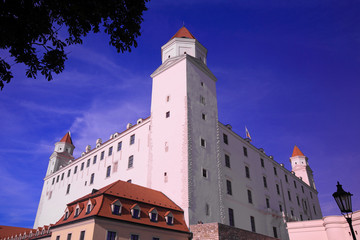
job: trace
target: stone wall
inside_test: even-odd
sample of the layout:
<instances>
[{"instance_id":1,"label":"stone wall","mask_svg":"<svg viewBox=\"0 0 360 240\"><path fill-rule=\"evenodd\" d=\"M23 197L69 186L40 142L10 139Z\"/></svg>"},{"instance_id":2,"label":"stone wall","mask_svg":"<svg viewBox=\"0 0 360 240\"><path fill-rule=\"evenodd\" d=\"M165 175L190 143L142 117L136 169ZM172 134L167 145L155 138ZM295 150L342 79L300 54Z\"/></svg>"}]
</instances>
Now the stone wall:
<instances>
[{"instance_id":1,"label":"stone wall","mask_svg":"<svg viewBox=\"0 0 360 240\"><path fill-rule=\"evenodd\" d=\"M190 230L193 234L193 240L275 240L278 238L275 238L256 233L218 223L208 223L204 224L190 225Z\"/></svg>"}]
</instances>

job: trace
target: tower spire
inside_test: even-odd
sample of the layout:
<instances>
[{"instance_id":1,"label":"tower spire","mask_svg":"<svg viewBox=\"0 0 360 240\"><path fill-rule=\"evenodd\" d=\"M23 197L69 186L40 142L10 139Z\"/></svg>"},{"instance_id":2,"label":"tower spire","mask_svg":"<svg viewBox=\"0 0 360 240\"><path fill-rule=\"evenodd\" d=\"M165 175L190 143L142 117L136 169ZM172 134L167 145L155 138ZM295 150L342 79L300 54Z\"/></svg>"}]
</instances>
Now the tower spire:
<instances>
[{"instance_id":1,"label":"tower spire","mask_svg":"<svg viewBox=\"0 0 360 240\"><path fill-rule=\"evenodd\" d=\"M293 150L292 157L299 156L305 156L297 146L295 145Z\"/></svg>"},{"instance_id":2,"label":"tower spire","mask_svg":"<svg viewBox=\"0 0 360 240\"><path fill-rule=\"evenodd\" d=\"M71 138L70 131L68 131L60 141L61 142L69 143L73 145L73 143Z\"/></svg>"}]
</instances>

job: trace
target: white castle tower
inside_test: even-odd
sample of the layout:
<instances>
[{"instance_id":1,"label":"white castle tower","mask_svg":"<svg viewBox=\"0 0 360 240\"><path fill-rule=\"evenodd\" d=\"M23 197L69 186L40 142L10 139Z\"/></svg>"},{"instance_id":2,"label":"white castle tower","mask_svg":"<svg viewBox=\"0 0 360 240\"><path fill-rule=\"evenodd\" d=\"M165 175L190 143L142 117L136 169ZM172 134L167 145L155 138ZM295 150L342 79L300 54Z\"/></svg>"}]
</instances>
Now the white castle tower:
<instances>
[{"instance_id":1,"label":"white castle tower","mask_svg":"<svg viewBox=\"0 0 360 240\"><path fill-rule=\"evenodd\" d=\"M112 134L109 140L104 142L98 140L94 149L87 148L79 158L72 160L73 145L69 133L56 145L45 179L34 227L55 223L63 214L67 203L118 180L127 181L161 191L165 194L184 210L186 224L191 225L200 222L208 223L217 222L270 236L287 239L286 221L317 219L322 217L311 170L308 166L306 157L302 154L296 154L291 157L293 173L286 169L271 156L266 155L262 148L257 148L246 139L233 132L229 124L225 125L218 121L218 113L216 89L216 78L207 67L207 49L183 26L161 49L162 63L151 76L153 80L151 107L151 116L145 119L138 119L135 125L129 124L123 132Z\"/></svg>"}]
</instances>

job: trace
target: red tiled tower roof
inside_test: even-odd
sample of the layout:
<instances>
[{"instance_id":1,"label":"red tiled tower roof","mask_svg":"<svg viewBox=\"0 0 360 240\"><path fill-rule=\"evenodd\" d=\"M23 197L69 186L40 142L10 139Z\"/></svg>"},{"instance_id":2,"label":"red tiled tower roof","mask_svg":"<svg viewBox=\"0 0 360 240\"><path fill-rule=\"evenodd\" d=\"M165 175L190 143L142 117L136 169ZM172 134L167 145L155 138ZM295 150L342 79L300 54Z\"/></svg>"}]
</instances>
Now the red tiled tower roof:
<instances>
[{"instance_id":1,"label":"red tiled tower roof","mask_svg":"<svg viewBox=\"0 0 360 240\"><path fill-rule=\"evenodd\" d=\"M183 27L178 30L178 32L170 39L177 38L183 38L196 39L189 31L187 28L186 29L184 25Z\"/></svg>"},{"instance_id":2,"label":"red tiled tower roof","mask_svg":"<svg viewBox=\"0 0 360 240\"><path fill-rule=\"evenodd\" d=\"M72 138L71 140L70 132L67 132L64 136L60 141L60 142L64 142L69 143L73 145Z\"/></svg>"},{"instance_id":3,"label":"red tiled tower roof","mask_svg":"<svg viewBox=\"0 0 360 240\"><path fill-rule=\"evenodd\" d=\"M299 156L305 156L295 144L293 152L292 157Z\"/></svg>"}]
</instances>

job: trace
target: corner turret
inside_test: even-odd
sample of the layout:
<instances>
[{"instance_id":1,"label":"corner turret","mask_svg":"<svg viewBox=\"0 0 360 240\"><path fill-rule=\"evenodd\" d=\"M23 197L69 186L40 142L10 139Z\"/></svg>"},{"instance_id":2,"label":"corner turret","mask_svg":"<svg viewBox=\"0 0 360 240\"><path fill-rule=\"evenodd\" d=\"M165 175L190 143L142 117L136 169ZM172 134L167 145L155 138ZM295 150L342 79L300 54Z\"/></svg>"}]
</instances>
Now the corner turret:
<instances>
[{"instance_id":1,"label":"corner turret","mask_svg":"<svg viewBox=\"0 0 360 240\"><path fill-rule=\"evenodd\" d=\"M298 178L299 177L312 188L316 189L313 176L313 172L310 167L308 163L308 159L301 151L295 144L292 156L290 159L292 170L295 174Z\"/></svg>"},{"instance_id":2,"label":"corner turret","mask_svg":"<svg viewBox=\"0 0 360 240\"><path fill-rule=\"evenodd\" d=\"M71 137L70 132L67 132L64 136L59 142L55 143L55 146L54 151L50 157L48 168L46 175L47 176L57 171L62 167L68 165L69 161L74 159L73 154L75 147L73 144Z\"/></svg>"}]
</instances>

